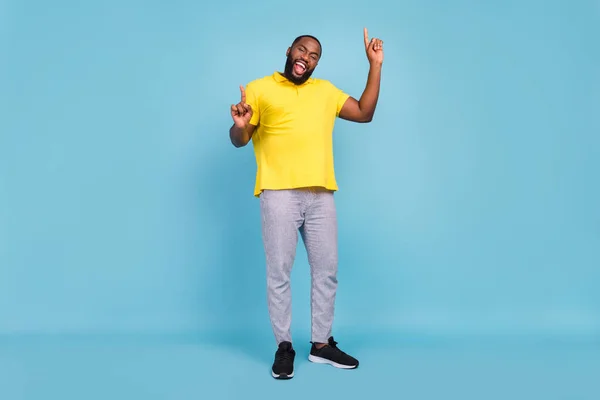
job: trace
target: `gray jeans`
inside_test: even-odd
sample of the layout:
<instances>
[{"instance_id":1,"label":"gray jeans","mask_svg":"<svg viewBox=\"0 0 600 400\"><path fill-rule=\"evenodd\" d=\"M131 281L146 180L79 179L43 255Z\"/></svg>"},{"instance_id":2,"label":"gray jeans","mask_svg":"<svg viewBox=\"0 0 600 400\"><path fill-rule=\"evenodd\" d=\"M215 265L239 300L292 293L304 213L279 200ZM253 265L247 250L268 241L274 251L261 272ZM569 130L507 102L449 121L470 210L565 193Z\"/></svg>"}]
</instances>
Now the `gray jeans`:
<instances>
[{"instance_id":1,"label":"gray jeans","mask_svg":"<svg viewBox=\"0 0 600 400\"><path fill-rule=\"evenodd\" d=\"M267 296L270 319L277 344L283 341L291 341L292 297L290 283L290 277L295 258L298 241L298 231L301 234L307 253L311 274L311 338L313 342L326 343L331 334L334 315L334 307L337 285L338 254L337 249L337 220L333 192L319 189L308 188L292 190L265 190L260 196L263 240L266 258L267 278Z\"/></svg>"}]
</instances>

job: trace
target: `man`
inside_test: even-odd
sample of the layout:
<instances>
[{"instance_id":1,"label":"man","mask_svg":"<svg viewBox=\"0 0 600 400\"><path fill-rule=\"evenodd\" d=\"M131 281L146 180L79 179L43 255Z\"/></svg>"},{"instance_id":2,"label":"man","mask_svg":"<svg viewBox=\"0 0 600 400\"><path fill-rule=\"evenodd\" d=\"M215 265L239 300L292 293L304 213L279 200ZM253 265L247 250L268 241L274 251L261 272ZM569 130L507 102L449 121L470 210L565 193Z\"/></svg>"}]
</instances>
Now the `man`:
<instances>
[{"instance_id":1,"label":"man","mask_svg":"<svg viewBox=\"0 0 600 400\"><path fill-rule=\"evenodd\" d=\"M296 252L299 231L306 247L311 273L311 340L310 361L350 369L358 367L358 361L338 348L331 334L337 285L338 250L337 245L337 224L333 193L338 189L334 173L332 147L332 133L336 118L362 123L372 121L378 99L383 58L383 42L375 38L369 40L366 27L364 33L365 52L370 65L365 89L358 101L326 80L310 78L321 58L322 48L318 39L307 34L296 38L286 52L287 59L283 73L279 72L250 82L245 89L240 85L241 101L231 107L231 115L234 122L230 130L230 140L235 147L243 147L252 139L257 163L257 171L254 195L260 198L263 240L266 259L268 309L277 346L271 374L277 379L293 378L295 353L291 337L291 302L290 275Z\"/></svg>"}]
</instances>

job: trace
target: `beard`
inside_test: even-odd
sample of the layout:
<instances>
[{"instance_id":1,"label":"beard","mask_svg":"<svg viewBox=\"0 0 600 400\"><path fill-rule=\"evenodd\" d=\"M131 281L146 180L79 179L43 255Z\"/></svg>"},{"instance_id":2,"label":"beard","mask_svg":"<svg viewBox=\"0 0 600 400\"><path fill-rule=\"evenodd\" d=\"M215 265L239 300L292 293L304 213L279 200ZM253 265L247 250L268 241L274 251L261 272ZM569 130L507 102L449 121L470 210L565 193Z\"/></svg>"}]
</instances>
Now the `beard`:
<instances>
[{"instance_id":1,"label":"beard","mask_svg":"<svg viewBox=\"0 0 600 400\"><path fill-rule=\"evenodd\" d=\"M307 69L299 78L293 74L293 69L295 61L291 57L291 55L287 57L285 67L284 74L286 78L296 85L300 85L306 82L311 76L315 69L309 70Z\"/></svg>"}]
</instances>

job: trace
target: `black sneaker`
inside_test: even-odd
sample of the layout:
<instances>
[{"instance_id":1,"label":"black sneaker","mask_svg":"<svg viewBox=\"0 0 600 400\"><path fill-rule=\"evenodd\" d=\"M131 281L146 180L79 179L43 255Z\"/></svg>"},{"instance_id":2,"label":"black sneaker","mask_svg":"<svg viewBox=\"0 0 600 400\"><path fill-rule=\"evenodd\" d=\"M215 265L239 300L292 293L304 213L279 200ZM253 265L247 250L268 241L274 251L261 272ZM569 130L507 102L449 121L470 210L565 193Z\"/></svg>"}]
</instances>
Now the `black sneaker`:
<instances>
[{"instance_id":1,"label":"black sneaker","mask_svg":"<svg viewBox=\"0 0 600 400\"><path fill-rule=\"evenodd\" d=\"M275 354L275 359L272 368L272 376L277 379L291 379L294 375L294 366L293 366L295 355L295 351L292 346L290 342L285 341L280 343L278 349Z\"/></svg>"},{"instance_id":2,"label":"black sneaker","mask_svg":"<svg viewBox=\"0 0 600 400\"><path fill-rule=\"evenodd\" d=\"M359 363L356 359L340 350L337 346L337 342L334 341L333 337L328 338L328 344L318 350L314 342L312 345L309 357L309 361L322 364L329 364L337 368L348 369L353 369L358 367Z\"/></svg>"}]
</instances>

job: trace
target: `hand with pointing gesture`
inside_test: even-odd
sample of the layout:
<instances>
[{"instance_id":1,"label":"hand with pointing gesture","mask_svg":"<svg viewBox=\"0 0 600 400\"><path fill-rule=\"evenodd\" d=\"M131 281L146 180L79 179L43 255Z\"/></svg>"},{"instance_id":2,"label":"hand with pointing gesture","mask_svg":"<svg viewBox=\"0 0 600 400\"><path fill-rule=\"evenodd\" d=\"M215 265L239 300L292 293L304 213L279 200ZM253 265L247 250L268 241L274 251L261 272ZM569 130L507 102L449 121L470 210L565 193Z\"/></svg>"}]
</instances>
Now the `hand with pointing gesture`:
<instances>
[{"instance_id":1,"label":"hand with pointing gesture","mask_svg":"<svg viewBox=\"0 0 600 400\"><path fill-rule=\"evenodd\" d=\"M240 86L241 96L241 101L237 104L231 106L231 113L235 126L239 128L245 129L248 125L250 121L253 114L252 109L250 105L246 103L246 95L243 86Z\"/></svg>"},{"instance_id":2,"label":"hand with pointing gesture","mask_svg":"<svg viewBox=\"0 0 600 400\"><path fill-rule=\"evenodd\" d=\"M370 64L376 64L381 65L383 62L384 53L383 52L383 41L373 37L370 41L368 37L368 32L367 28L364 28L364 41L366 53L368 59Z\"/></svg>"}]
</instances>

